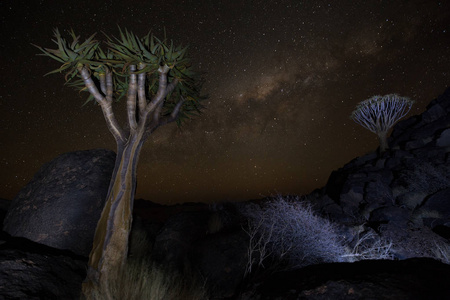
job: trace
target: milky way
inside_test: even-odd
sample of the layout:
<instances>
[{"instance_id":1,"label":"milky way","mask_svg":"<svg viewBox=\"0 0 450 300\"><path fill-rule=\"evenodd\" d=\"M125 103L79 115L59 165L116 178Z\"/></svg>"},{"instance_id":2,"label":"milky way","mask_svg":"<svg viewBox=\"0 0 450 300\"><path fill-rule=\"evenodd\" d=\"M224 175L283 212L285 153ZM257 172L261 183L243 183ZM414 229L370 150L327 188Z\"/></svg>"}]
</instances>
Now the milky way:
<instances>
[{"instance_id":1,"label":"milky way","mask_svg":"<svg viewBox=\"0 0 450 300\"><path fill-rule=\"evenodd\" d=\"M115 149L114 140L107 130L99 108L94 105L81 106L86 98L65 86L62 75L41 76L58 67L57 63L40 56L30 43L51 47L52 28L71 29L87 38L92 32L117 34L117 24L143 36L149 30L162 37L164 32L177 43L188 44L193 63L205 76L204 93L209 95L204 113L179 129L174 125L159 129L146 143L140 157L137 197L163 203L194 201L209 202L258 198L276 193L291 194L304 194L324 185L331 171L340 167L353 158L375 150L378 146L376 136L350 120L349 116L357 103L376 94L396 93L417 100L409 115L418 114L449 85L450 4L446 1L167 1L83 1L1 1L3 42L1 49L2 80L0 97L1 146L0 150L2 197L12 199L42 165L62 153L81 149L104 148ZM114 109L123 120L123 102Z\"/></svg>"}]
</instances>

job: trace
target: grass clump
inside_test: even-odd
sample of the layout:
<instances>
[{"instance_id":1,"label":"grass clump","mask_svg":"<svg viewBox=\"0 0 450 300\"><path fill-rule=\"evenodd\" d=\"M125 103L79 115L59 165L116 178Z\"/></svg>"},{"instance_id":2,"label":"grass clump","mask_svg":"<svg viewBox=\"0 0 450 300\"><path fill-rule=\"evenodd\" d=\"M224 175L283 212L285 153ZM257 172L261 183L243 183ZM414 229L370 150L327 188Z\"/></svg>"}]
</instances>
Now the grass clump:
<instances>
[{"instance_id":1,"label":"grass clump","mask_svg":"<svg viewBox=\"0 0 450 300\"><path fill-rule=\"evenodd\" d=\"M109 275L108 287L104 290L97 290L91 299L106 300L164 300L197 300L208 299L206 291L195 273L188 270L181 272L174 270L168 268L151 261L150 256L150 251L151 245L145 233L142 229L133 230L130 240L130 254L125 265L119 270Z\"/></svg>"}]
</instances>

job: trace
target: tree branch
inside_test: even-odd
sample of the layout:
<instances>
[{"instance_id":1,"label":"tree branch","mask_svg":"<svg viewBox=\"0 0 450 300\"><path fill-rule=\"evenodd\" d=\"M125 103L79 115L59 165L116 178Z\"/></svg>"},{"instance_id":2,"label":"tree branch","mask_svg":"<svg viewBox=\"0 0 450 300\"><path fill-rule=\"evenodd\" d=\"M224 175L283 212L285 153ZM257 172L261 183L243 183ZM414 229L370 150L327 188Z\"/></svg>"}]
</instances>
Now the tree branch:
<instances>
[{"instance_id":1,"label":"tree branch","mask_svg":"<svg viewBox=\"0 0 450 300\"><path fill-rule=\"evenodd\" d=\"M82 79L83 79L84 83L90 94L94 96L95 99L100 105L102 101L106 101L105 97L101 94L93 81L91 77L90 71L84 66L80 65L79 67L78 65L78 70Z\"/></svg>"},{"instance_id":2,"label":"tree branch","mask_svg":"<svg viewBox=\"0 0 450 300\"><path fill-rule=\"evenodd\" d=\"M118 123L116 118L112 109L112 102L103 101L100 103L102 110L103 114L107 124L107 127L114 137L117 143L123 144L126 143L127 138L126 137L125 133Z\"/></svg>"},{"instance_id":3,"label":"tree branch","mask_svg":"<svg viewBox=\"0 0 450 300\"><path fill-rule=\"evenodd\" d=\"M145 87L146 73L144 72L139 74L138 75L138 90L139 110L140 112L144 112L145 109L147 104L145 89ZM141 70L147 66L141 62L138 67L139 70Z\"/></svg>"},{"instance_id":4,"label":"tree branch","mask_svg":"<svg viewBox=\"0 0 450 300\"><path fill-rule=\"evenodd\" d=\"M113 80L112 71L108 69L106 72L106 98L109 103L112 103L113 97L113 88L114 90L113 84Z\"/></svg>"},{"instance_id":5,"label":"tree branch","mask_svg":"<svg viewBox=\"0 0 450 300\"><path fill-rule=\"evenodd\" d=\"M160 73L158 90L157 93L150 102L146 105L145 110L141 112L140 116L146 123L150 113L152 114L152 119L151 123L148 128L150 133L160 126L160 115L164 104L164 100L167 95L172 92L178 83L178 79L174 78L170 84L167 84L167 72L171 69L166 65L157 69Z\"/></svg>"},{"instance_id":6,"label":"tree branch","mask_svg":"<svg viewBox=\"0 0 450 300\"><path fill-rule=\"evenodd\" d=\"M89 70L84 66L79 66L78 69L80 75L83 80L85 85L88 90L94 97L98 104L100 104L107 126L110 131L114 137L117 143L125 143L126 140L125 135L122 129L118 123L116 118L112 109L112 103L105 98L99 91L92 79Z\"/></svg>"},{"instance_id":7,"label":"tree branch","mask_svg":"<svg viewBox=\"0 0 450 300\"><path fill-rule=\"evenodd\" d=\"M103 95L106 95L107 94L106 79L106 74L104 73L100 73L99 76L100 85L101 93L102 91Z\"/></svg>"},{"instance_id":8,"label":"tree branch","mask_svg":"<svg viewBox=\"0 0 450 300\"><path fill-rule=\"evenodd\" d=\"M180 112L181 108L185 101L184 97L181 96L181 98L179 102L178 102L173 110L170 115L163 118L157 122L153 122L155 120L152 120L152 124L153 125L149 127L149 134L153 132L159 127L175 121L177 120Z\"/></svg>"},{"instance_id":9,"label":"tree branch","mask_svg":"<svg viewBox=\"0 0 450 300\"><path fill-rule=\"evenodd\" d=\"M163 65L165 66L161 66L158 70L160 73L158 90L156 94L151 101L147 105L145 109L145 115L147 115L157 107L171 91L175 88L178 83L178 79L174 78L172 82L168 85L167 82L167 74L170 69L167 65Z\"/></svg>"},{"instance_id":10,"label":"tree branch","mask_svg":"<svg viewBox=\"0 0 450 300\"><path fill-rule=\"evenodd\" d=\"M159 102L163 100L166 94L165 92L167 87L167 73L169 72L170 68L166 65L159 67L158 72L160 73L158 85L158 90L155 96L152 100L152 101L157 102Z\"/></svg>"},{"instance_id":11,"label":"tree branch","mask_svg":"<svg viewBox=\"0 0 450 300\"><path fill-rule=\"evenodd\" d=\"M136 114L136 105L137 83L137 75L135 74L136 70L136 66L134 65L130 65L130 69L129 71L130 73L128 89L127 102L127 111L128 121L131 131L135 131L137 127Z\"/></svg>"}]
</instances>

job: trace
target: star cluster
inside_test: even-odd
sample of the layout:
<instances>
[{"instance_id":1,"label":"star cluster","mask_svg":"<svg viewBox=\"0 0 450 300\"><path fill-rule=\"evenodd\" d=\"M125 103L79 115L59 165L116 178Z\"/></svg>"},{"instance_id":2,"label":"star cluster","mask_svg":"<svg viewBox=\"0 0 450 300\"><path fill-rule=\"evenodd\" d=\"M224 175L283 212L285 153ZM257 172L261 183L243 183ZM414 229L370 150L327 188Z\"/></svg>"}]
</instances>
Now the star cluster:
<instances>
[{"instance_id":1,"label":"star cluster","mask_svg":"<svg viewBox=\"0 0 450 300\"><path fill-rule=\"evenodd\" d=\"M150 30L157 36L166 35L177 43L188 44L192 61L205 76L204 92L209 95L204 113L181 128L171 125L159 129L146 143L140 157L137 197L163 203L202 201L246 200L277 193L290 194L304 194L324 185L331 171L341 166L353 158L374 150L378 146L376 136L351 121L349 115L357 103L376 94L396 93L417 100L409 115L421 113L428 103L449 85L450 49L450 4L445 1L217 1L41 1L8 0L0 2L3 42L0 56L2 75L0 101L2 197L11 199L45 162L64 152L96 148L115 148L113 139L107 130L100 109L94 105L81 106L85 100L85 94L78 94L65 85L62 75L41 76L58 67L57 63L36 55L37 51L30 43L51 47L52 28L71 29L86 38L95 31L101 37L101 32L117 34L117 24L143 36ZM124 122L124 104L120 102L114 110Z\"/></svg>"}]
</instances>

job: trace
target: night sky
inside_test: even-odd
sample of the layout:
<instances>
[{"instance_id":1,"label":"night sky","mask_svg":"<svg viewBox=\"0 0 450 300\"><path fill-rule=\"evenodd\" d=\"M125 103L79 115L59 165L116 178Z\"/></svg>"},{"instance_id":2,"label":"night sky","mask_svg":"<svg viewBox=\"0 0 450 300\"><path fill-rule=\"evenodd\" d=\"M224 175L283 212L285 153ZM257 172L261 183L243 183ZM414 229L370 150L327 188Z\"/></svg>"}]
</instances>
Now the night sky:
<instances>
[{"instance_id":1,"label":"night sky","mask_svg":"<svg viewBox=\"0 0 450 300\"><path fill-rule=\"evenodd\" d=\"M323 186L331 172L354 158L375 150L378 145L377 136L348 119L350 114L358 102L377 94L396 93L417 100L408 116L423 112L427 104L450 86L450 1L218 1L135 1L62 1L2 0L0 4L1 17L0 152L0 198L12 199L44 163L65 152L97 148L115 149L114 139L107 129L100 108L93 104L82 106L88 95L64 86L64 75L42 76L60 65L46 57L36 56L38 52L30 43L52 48L53 27L63 31L71 28L85 39L94 32L118 34L117 24L142 36L151 30L158 37L163 37L163 29L176 44L188 44L193 63L205 76L204 93L209 95L204 113L179 129L174 123L157 130L144 145L139 162L137 197L161 203L232 201L254 199L278 193L302 195ZM119 119L125 121L123 101L114 108Z\"/></svg>"}]
</instances>

